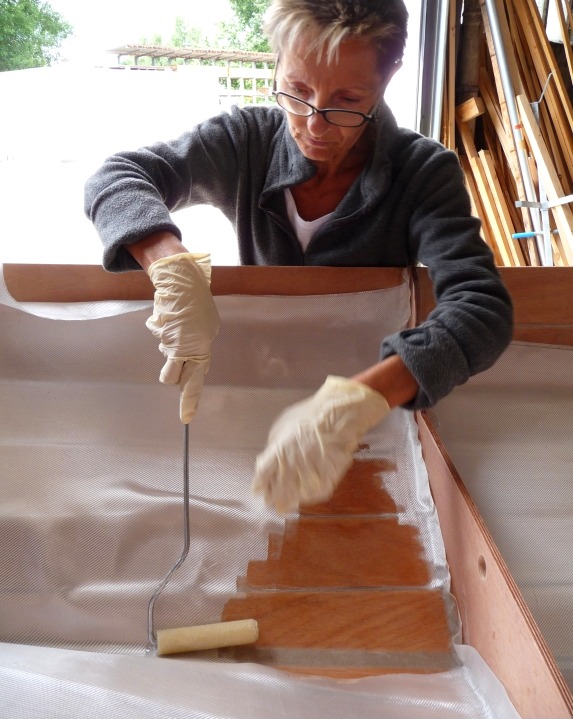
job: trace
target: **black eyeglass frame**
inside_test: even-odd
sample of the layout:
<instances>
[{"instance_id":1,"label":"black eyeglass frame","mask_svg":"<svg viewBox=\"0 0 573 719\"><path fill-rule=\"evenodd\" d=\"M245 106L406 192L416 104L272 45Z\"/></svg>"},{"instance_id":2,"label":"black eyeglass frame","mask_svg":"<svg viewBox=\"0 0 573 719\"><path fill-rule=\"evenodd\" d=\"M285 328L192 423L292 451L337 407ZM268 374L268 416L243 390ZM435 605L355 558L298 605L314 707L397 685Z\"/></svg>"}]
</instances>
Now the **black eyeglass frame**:
<instances>
[{"instance_id":1,"label":"black eyeglass frame","mask_svg":"<svg viewBox=\"0 0 573 719\"><path fill-rule=\"evenodd\" d=\"M367 122L372 122L376 120L376 115L363 113L359 111L348 110L340 108L329 108L319 109L310 103L288 93L273 89L272 94L276 99L279 106L287 112L302 117L310 117L314 114L320 114L327 123L340 127L348 127L357 128L362 126ZM360 116L361 122L355 125L341 125L329 119L327 114L334 112L354 116ZM279 96L285 96L305 106L311 111L306 114L294 112L290 109L283 106L279 100Z\"/></svg>"}]
</instances>

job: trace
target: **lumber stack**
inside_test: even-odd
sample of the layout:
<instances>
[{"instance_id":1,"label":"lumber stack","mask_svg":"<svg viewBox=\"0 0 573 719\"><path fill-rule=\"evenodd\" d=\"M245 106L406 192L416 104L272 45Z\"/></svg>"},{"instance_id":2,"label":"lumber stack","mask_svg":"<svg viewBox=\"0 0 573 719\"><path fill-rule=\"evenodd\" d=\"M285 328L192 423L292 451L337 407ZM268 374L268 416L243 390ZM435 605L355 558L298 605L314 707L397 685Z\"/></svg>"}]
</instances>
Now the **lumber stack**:
<instances>
[{"instance_id":1,"label":"lumber stack","mask_svg":"<svg viewBox=\"0 0 573 719\"><path fill-rule=\"evenodd\" d=\"M568 91L571 81L560 69L535 0L476 0L465 2L461 26L457 22L456 1L450 2L450 17L441 138L444 145L457 151L464 171L475 214L482 220L483 238L493 251L497 264L503 266L573 265L573 203L573 141L573 109ZM549 0L557 5L569 73L573 74L573 55L569 38L573 23L570 0ZM475 67L474 87L468 87L466 73L461 80L460 67ZM469 51L473 53L472 57L463 56Z\"/></svg>"}]
</instances>

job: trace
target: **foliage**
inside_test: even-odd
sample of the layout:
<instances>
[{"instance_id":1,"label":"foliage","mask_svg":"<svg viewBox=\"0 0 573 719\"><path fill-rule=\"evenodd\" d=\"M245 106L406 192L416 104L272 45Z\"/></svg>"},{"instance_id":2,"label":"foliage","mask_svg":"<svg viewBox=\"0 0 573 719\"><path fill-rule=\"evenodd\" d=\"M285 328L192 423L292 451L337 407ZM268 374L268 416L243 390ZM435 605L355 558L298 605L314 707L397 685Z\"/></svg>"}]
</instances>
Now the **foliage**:
<instances>
[{"instance_id":1,"label":"foliage","mask_svg":"<svg viewBox=\"0 0 573 719\"><path fill-rule=\"evenodd\" d=\"M248 26L249 24L256 25L262 30L262 24L263 16L270 4L270 0L229 0L231 6L236 16L243 24Z\"/></svg>"},{"instance_id":2,"label":"foliage","mask_svg":"<svg viewBox=\"0 0 573 719\"><path fill-rule=\"evenodd\" d=\"M0 0L0 71L25 69L46 66L59 57L58 50L62 41L72 33L72 28L59 13L55 12L48 3L37 0Z\"/></svg>"},{"instance_id":3,"label":"foliage","mask_svg":"<svg viewBox=\"0 0 573 719\"><path fill-rule=\"evenodd\" d=\"M229 0L235 15L235 21L228 23L221 23L222 29L221 36L227 47L242 50L265 52L271 52L264 30L264 15L270 4L270 0Z\"/></svg>"},{"instance_id":4,"label":"foliage","mask_svg":"<svg viewBox=\"0 0 573 719\"><path fill-rule=\"evenodd\" d=\"M182 17L177 16L175 20L175 27L173 33L169 39L164 40L161 34L155 34L150 37L142 37L139 42L142 45L152 45L160 47L207 47L210 45L209 40L199 28L195 27L189 27Z\"/></svg>"},{"instance_id":5,"label":"foliage","mask_svg":"<svg viewBox=\"0 0 573 719\"><path fill-rule=\"evenodd\" d=\"M172 37L171 44L175 47L185 47L204 48L209 47L209 40L199 28L193 27L188 27L184 20L180 17L177 17L175 23L175 31Z\"/></svg>"},{"instance_id":6,"label":"foliage","mask_svg":"<svg viewBox=\"0 0 573 719\"><path fill-rule=\"evenodd\" d=\"M149 38L141 38L140 44L145 45L177 47L233 49L247 51L269 52L270 48L263 29L264 15L271 0L229 0L235 16L230 22L220 22L218 35L211 41L199 28L189 26L181 16L176 18L174 32L170 39L164 41L160 34ZM184 63L182 59L170 60L166 58L157 58L153 64L160 65L177 64ZM152 64L152 59L143 57L138 60L138 64L146 66ZM132 64L132 60L125 59L125 63Z\"/></svg>"},{"instance_id":7,"label":"foliage","mask_svg":"<svg viewBox=\"0 0 573 719\"><path fill-rule=\"evenodd\" d=\"M140 39L139 44L146 46L167 47L184 48L182 47L201 48L207 48L211 47L210 41L204 34L202 30L196 27L190 27L181 16L177 16L175 22L175 29L170 39L164 41L160 34L156 34L151 37L144 37ZM181 64L185 61L181 59L156 58L154 64L149 57L143 57L138 60L138 64L144 66L148 66L152 64L160 66L164 66L172 64ZM133 64L134 61L125 59L124 64Z\"/></svg>"}]
</instances>

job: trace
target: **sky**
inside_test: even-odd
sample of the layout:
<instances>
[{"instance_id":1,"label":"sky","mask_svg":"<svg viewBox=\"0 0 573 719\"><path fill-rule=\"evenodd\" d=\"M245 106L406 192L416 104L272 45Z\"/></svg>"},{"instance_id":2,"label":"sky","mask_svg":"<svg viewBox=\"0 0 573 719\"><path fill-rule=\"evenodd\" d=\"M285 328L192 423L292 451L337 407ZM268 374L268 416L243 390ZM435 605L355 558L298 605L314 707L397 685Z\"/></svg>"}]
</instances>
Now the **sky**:
<instances>
[{"instance_id":1,"label":"sky","mask_svg":"<svg viewBox=\"0 0 573 719\"><path fill-rule=\"evenodd\" d=\"M114 55L106 51L125 44L137 44L142 38L160 34L165 40L173 34L176 17L182 17L190 26L199 27L208 35L214 34L218 21L228 19L232 15L229 0L161 0L147 4L141 0L98 0L94 2L87 0L48 0L50 6L74 27L74 37L67 40L62 46L62 59L76 63L109 65L114 63Z\"/></svg>"}]
</instances>

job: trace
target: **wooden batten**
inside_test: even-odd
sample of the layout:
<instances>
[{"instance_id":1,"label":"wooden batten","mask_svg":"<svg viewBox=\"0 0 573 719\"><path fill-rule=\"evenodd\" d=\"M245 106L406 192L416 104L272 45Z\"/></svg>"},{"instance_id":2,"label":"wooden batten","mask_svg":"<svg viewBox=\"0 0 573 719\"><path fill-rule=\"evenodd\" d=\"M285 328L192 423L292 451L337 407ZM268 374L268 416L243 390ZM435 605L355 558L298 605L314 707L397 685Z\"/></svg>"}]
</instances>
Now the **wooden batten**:
<instances>
[{"instance_id":1,"label":"wooden batten","mask_svg":"<svg viewBox=\"0 0 573 719\"><path fill-rule=\"evenodd\" d=\"M549 75L553 73L553 81L547 85L547 101L562 147L568 148L568 156L571 157L573 152L573 137L571 131L573 124L573 111L542 21L536 5L531 2L513 2L513 6L520 21L540 84L543 87ZM530 98L531 102L539 98Z\"/></svg>"},{"instance_id":2,"label":"wooden batten","mask_svg":"<svg viewBox=\"0 0 573 719\"><path fill-rule=\"evenodd\" d=\"M373 290L398 286L404 282L404 269L394 268L281 267L242 266L214 266L212 270L211 289L214 295L236 294L255 295L272 295L329 294L333 292L342 293ZM151 300L155 291L147 274L141 271L110 273L95 265L41 265L8 263L3 266L5 284L13 298L20 302L73 302L115 300Z\"/></svg>"},{"instance_id":3,"label":"wooden batten","mask_svg":"<svg viewBox=\"0 0 573 719\"><path fill-rule=\"evenodd\" d=\"M544 184L548 199L553 202L565 198L565 193L559 177L552 164L550 155L545 145L540 131L528 101L523 95L518 95L517 102L521 119L529 143L533 151L537 164L544 176ZM552 208L552 213L559 232L557 244L561 254L567 261L568 266L573 264L573 212L568 205L558 205Z\"/></svg>"},{"instance_id":4,"label":"wooden batten","mask_svg":"<svg viewBox=\"0 0 573 719\"><path fill-rule=\"evenodd\" d=\"M464 171L466 184L470 194L473 215L480 218L482 224L481 231L481 236L493 252L495 261L498 266L503 264L490 223L490 219L484 207L481 194L478 191L471 167L471 166L466 156L460 156L460 163Z\"/></svg>"},{"instance_id":5,"label":"wooden batten","mask_svg":"<svg viewBox=\"0 0 573 719\"><path fill-rule=\"evenodd\" d=\"M570 79L573 83L573 48L571 44L570 32L573 31L573 12L569 2L565 2L566 16L563 7L563 6L560 0L556 0L555 4L557 13L560 30L568 68L569 69Z\"/></svg>"},{"instance_id":6,"label":"wooden batten","mask_svg":"<svg viewBox=\"0 0 573 719\"><path fill-rule=\"evenodd\" d=\"M445 146L451 149L455 149L455 105L456 83L456 52L457 48L456 37L457 28L456 7L457 0L449 0L447 52L445 79L444 83L445 87L444 96L444 110L443 114L444 126L442 133L445 139Z\"/></svg>"},{"instance_id":7,"label":"wooden batten","mask_svg":"<svg viewBox=\"0 0 573 719\"><path fill-rule=\"evenodd\" d=\"M482 115L486 110L483 99L479 97L475 97L465 101L456 107L456 114L458 122L466 123Z\"/></svg>"},{"instance_id":8,"label":"wooden batten","mask_svg":"<svg viewBox=\"0 0 573 719\"><path fill-rule=\"evenodd\" d=\"M573 346L573 303L569 300L573 294L573 267L536 267L514 268L500 267L499 272L512 298L514 306L514 340L569 346ZM435 306L432 285L426 268L416 268L414 283L416 321L421 322Z\"/></svg>"},{"instance_id":9,"label":"wooden batten","mask_svg":"<svg viewBox=\"0 0 573 719\"><path fill-rule=\"evenodd\" d=\"M496 10L501 48L494 41L486 0L479 0L483 21L483 44L487 49L479 73L479 95L456 108L458 150L461 159L467 154L468 162L461 162L465 173L472 172L473 178L467 184L470 192L485 198L472 197L472 204L484 224L484 234L499 266L537 266L541 264L539 247L542 238L533 234L535 218L523 203L539 197L539 178L549 178L550 191L558 187L562 198L573 193L573 110L535 0L493 0ZM551 212L551 230L559 229L560 237L552 237L553 265L573 265L573 254L569 248L568 209L562 207ZM516 97L521 97L523 102L534 103L539 111L539 120L530 125L526 144L520 125L512 126L508 104L516 101ZM507 69L512 98L506 98L501 66L501 52ZM571 9L566 2L567 19L560 5L562 32L568 32L567 22L571 23ZM567 41L567 58L573 68L573 56ZM510 235L518 233L529 233L515 241ZM520 153L531 150L525 159ZM442 125L445 129L449 123L445 118ZM481 167L475 159L477 154Z\"/></svg>"},{"instance_id":10,"label":"wooden batten","mask_svg":"<svg viewBox=\"0 0 573 719\"><path fill-rule=\"evenodd\" d=\"M510 211L506 203L500 201L496 206L496 210L498 214L500 231L501 236L500 241L506 249L508 259L503 265L510 266L526 266L526 262L521 251L520 245L513 240L513 235L516 231ZM499 199L504 196L499 179L499 174L495 165L491 152L482 149L478 154L493 198Z\"/></svg>"},{"instance_id":11,"label":"wooden batten","mask_svg":"<svg viewBox=\"0 0 573 719\"><path fill-rule=\"evenodd\" d=\"M493 243L497 250L501 259L500 265L513 266L517 264L524 264L516 255L515 248L512 244L511 231L509 227L504 226L504 220L508 217L508 213L499 211L500 206L495 199L495 189L491 185L492 177L491 172L488 178L488 166L484 167L484 163L476 149L470 132L465 123L458 122L457 127L465 153L473 174L473 178L487 217L490 229L493 235Z\"/></svg>"},{"instance_id":12,"label":"wooden batten","mask_svg":"<svg viewBox=\"0 0 573 719\"><path fill-rule=\"evenodd\" d=\"M497 97L490 77L483 67L480 72L480 94L482 98L490 120L495 130L497 138L501 144L507 161L514 177L519 176L519 167L514 148L513 139L503 119L500 105Z\"/></svg>"}]
</instances>

